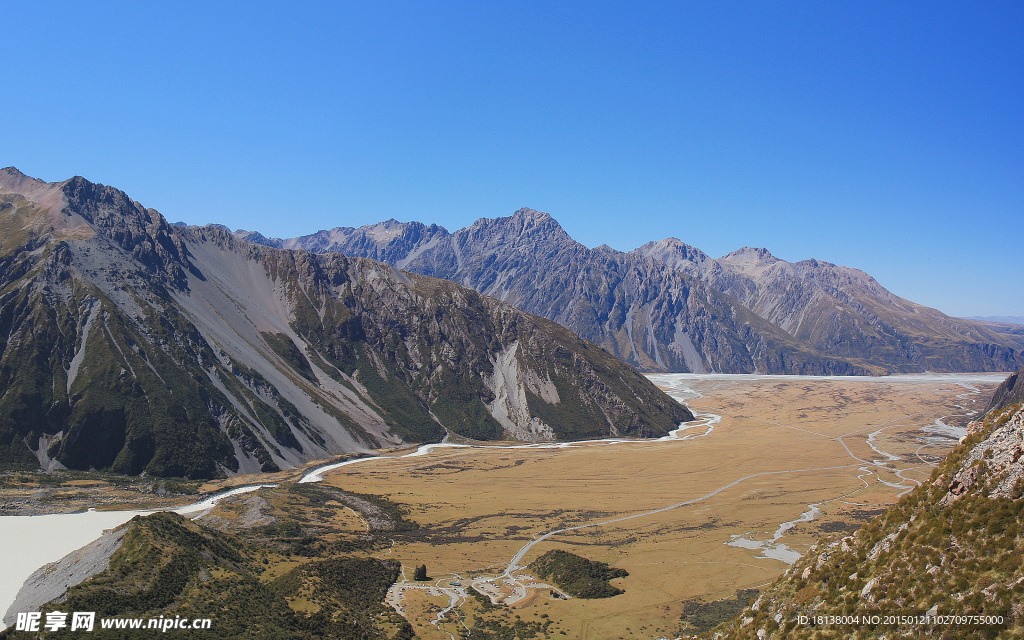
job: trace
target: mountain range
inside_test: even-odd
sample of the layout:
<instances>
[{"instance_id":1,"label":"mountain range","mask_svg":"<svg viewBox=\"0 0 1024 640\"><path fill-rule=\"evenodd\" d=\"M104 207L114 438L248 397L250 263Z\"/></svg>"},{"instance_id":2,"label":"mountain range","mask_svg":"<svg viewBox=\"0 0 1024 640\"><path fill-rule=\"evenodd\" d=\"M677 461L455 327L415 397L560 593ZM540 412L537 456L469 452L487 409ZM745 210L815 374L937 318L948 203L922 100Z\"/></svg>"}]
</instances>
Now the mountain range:
<instances>
[{"instance_id":1,"label":"mountain range","mask_svg":"<svg viewBox=\"0 0 1024 640\"><path fill-rule=\"evenodd\" d=\"M290 239L267 238L255 231L236 230L235 237L266 246L368 257L411 272L447 279L561 324L643 371L814 374L877 374L934 371L1012 371L1024 365L1024 334L988 323L956 318L896 296L863 271L812 259L793 263L778 259L765 249L743 248L717 259L674 238L651 242L627 253L603 245L592 250L573 240L549 214L523 208L508 217L477 220L472 226L452 232L436 225L391 220L358 228L340 227Z\"/></svg>"},{"instance_id":2,"label":"mountain range","mask_svg":"<svg viewBox=\"0 0 1024 640\"><path fill-rule=\"evenodd\" d=\"M452 282L418 275L370 259L271 248L247 243L216 227L188 228L169 224L157 211L142 206L121 191L77 177L49 184L8 167L0 173L0 466L10 468L72 468L195 478L290 468L311 460L405 443L436 442L444 438L544 440L663 435L693 416L632 368L559 325Z\"/></svg>"}]
</instances>

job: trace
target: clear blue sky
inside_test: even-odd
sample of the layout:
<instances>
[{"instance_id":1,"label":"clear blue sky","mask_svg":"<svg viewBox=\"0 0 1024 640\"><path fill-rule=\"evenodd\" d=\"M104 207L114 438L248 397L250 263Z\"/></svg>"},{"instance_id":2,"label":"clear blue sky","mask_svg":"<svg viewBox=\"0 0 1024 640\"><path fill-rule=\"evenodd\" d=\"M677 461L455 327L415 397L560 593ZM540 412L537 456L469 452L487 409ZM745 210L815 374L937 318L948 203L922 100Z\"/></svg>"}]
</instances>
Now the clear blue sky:
<instances>
[{"instance_id":1,"label":"clear blue sky","mask_svg":"<svg viewBox=\"0 0 1024 640\"><path fill-rule=\"evenodd\" d=\"M177 222L218 222L283 237L392 218L438 223L453 229L526 206L550 212L579 242L625 250L672 235L717 257L743 245L762 246L788 261L815 258L864 269L897 294L956 315L1024 315L1024 2L597 2L518 2L159 3L5 3L1 162L51 182L77 175L118 187Z\"/></svg>"}]
</instances>

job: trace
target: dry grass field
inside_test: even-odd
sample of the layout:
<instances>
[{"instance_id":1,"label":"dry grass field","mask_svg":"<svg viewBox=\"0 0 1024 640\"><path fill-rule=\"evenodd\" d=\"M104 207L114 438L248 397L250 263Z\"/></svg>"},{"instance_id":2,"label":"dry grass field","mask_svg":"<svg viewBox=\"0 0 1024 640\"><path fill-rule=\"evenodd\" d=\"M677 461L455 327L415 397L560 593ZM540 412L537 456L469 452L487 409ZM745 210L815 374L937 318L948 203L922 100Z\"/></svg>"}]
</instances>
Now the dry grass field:
<instances>
[{"instance_id":1,"label":"dry grass field","mask_svg":"<svg viewBox=\"0 0 1024 640\"><path fill-rule=\"evenodd\" d=\"M422 525L422 535L400 538L387 554L402 562L410 579L413 567L426 563L431 578L441 585L501 574L521 548L552 530L583 527L550 536L531 547L519 565L524 566L549 549L560 548L625 569L630 575L612 582L626 593L602 600L555 599L548 590L535 590L504 613L508 621L551 623L545 635L580 639L653 638L678 634L684 599L724 599L739 589L754 588L770 582L821 535L854 529L930 474L931 467L956 441L920 430L941 418L973 412L988 398L999 376L959 385L954 378L924 377L891 381L807 378L705 377L663 375L651 378L698 412L722 417L709 434L689 439L657 442L591 443L562 448L439 448L426 455L372 460L334 470L323 481L349 491L382 495L408 508L408 517ZM451 592L404 589L402 607L421 638L449 639L472 627L482 609L479 599L457 599L456 606L435 624L439 612L453 605Z\"/></svg>"}]
</instances>

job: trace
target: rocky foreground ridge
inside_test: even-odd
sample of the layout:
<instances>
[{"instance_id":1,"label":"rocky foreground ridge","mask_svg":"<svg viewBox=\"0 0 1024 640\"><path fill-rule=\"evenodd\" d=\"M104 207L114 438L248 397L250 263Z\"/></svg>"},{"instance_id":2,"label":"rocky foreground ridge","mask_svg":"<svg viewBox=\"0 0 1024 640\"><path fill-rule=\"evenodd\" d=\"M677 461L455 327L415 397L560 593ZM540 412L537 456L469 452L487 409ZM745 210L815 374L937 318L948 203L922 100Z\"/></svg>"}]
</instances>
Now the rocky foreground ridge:
<instances>
[{"instance_id":1,"label":"rocky foreground ridge","mask_svg":"<svg viewBox=\"0 0 1024 640\"><path fill-rule=\"evenodd\" d=\"M573 240L549 214L523 208L509 217L477 220L472 226L452 232L438 226L392 220L358 228L340 227L290 239L267 238L256 232L237 231L236 236L264 245L372 258L414 272L451 280L554 321L599 344L623 360L645 371L816 374L869 374L934 371L1012 371L1024 365L1024 336L995 330L984 323L950 317L892 294L862 271L815 260L788 263L761 249L744 248L716 260L674 238L649 243L627 254L605 246L589 249Z\"/></svg>"},{"instance_id":2,"label":"rocky foreground ridge","mask_svg":"<svg viewBox=\"0 0 1024 640\"><path fill-rule=\"evenodd\" d=\"M721 639L826 638L1018 638L1024 636L1024 546L1020 524L1024 516L1024 402L1004 392L1015 387L1023 371L1018 371L996 392L996 401L979 421L973 422L963 443L952 451L927 481L903 497L898 503L851 536L824 538L734 620L701 637ZM912 617L930 615L930 621ZM942 616L961 616L959 620Z\"/></svg>"},{"instance_id":3,"label":"rocky foreground ridge","mask_svg":"<svg viewBox=\"0 0 1024 640\"><path fill-rule=\"evenodd\" d=\"M289 468L310 460L404 443L435 442L449 435L481 440L512 439L531 441L614 436L660 436L693 416L634 370L564 328L454 283L404 272L374 260L253 246L216 227L186 228L172 225L119 190L77 178L49 184L9 168L0 171L0 466L8 468L70 468L197 478Z\"/></svg>"}]
</instances>

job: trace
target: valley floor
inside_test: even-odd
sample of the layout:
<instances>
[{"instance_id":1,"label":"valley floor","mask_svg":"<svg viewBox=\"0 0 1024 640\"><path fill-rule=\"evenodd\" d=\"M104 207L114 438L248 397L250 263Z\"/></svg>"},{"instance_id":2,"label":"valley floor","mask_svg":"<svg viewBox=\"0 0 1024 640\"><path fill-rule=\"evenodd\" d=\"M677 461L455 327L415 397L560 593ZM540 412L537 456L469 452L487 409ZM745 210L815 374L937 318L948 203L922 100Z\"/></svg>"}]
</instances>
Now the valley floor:
<instances>
[{"instance_id":1,"label":"valley floor","mask_svg":"<svg viewBox=\"0 0 1024 640\"><path fill-rule=\"evenodd\" d=\"M698 598L709 601L768 584L824 533L852 530L928 477L933 467L955 443L966 417L977 412L1003 377L997 374L838 378L667 374L649 376L655 383L690 406L700 419L671 440L579 443L572 446L428 447L411 454L368 459L306 477L350 492L383 496L403 507L420 529L398 535L374 556L401 561L403 578L389 591L387 603L407 618L419 637L451 640L499 620L543 636L578 638L656 638L681 634L683 602ZM626 593L599 600L568 598L526 566L550 549L561 549L629 571L612 583ZM430 582L411 581L414 567L426 564ZM368 525L353 512L346 525L359 532ZM0 517L0 536L14 517Z\"/></svg>"},{"instance_id":2,"label":"valley floor","mask_svg":"<svg viewBox=\"0 0 1024 640\"><path fill-rule=\"evenodd\" d=\"M1003 376L987 374L975 376L906 376L873 379L748 376L655 375L652 381L686 402L702 419L700 428L685 431L685 439L560 447L438 448L425 455L377 460L343 467L327 475L323 481L348 491L382 494L409 509L409 517L429 532L420 540L405 538L386 552L408 569L426 563L432 579L429 587L404 580L392 589L389 602L412 622L420 637L450 639L472 627L479 608L465 587L473 582L495 602L504 602L521 621L539 625L555 620L545 634L582 638L654 638L679 634L683 600L714 600L769 583L824 533L855 529L926 477L960 435L954 423L977 411ZM626 593L603 600L564 599L535 582L528 563L554 547L628 570L629 576L613 582Z\"/></svg>"}]
</instances>

